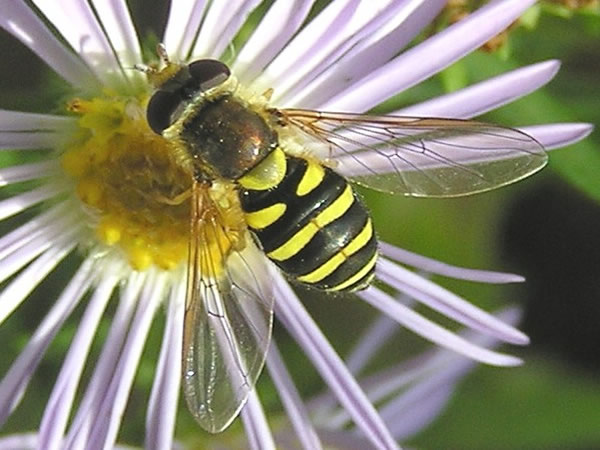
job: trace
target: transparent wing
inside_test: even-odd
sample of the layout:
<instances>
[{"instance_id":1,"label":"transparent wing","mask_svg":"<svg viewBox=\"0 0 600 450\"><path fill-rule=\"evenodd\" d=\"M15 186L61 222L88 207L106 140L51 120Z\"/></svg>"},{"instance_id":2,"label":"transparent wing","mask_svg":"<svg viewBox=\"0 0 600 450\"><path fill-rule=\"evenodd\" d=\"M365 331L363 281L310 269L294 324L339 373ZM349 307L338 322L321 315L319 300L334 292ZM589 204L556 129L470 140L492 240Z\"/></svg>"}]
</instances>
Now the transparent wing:
<instances>
[{"instance_id":1,"label":"transparent wing","mask_svg":"<svg viewBox=\"0 0 600 450\"><path fill-rule=\"evenodd\" d=\"M263 366L271 335L273 299L266 260L247 235L244 248L240 250L233 249L234 243L227 237L230 231L223 228L218 209L204 190L196 184L193 190L190 251L190 259L188 267L188 285L184 329L183 356L183 377L184 393L189 409L203 428L212 433L223 431L236 417L254 386Z\"/></svg>"},{"instance_id":2,"label":"transparent wing","mask_svg":"<svg viewBox=\"0 0 600 450\"><path fill-rule=\"evenodd\" d=\"M466 120L393 116L378 116L323 112L293 109L271 110L282 130L293 128L312 141L308 149L320 158L331 159L337 171L354 181L367 187L385 192L423 197L454 197L490 190L522 179L541 169L547 163L547 156L541 144L532 137L518 130L481 122Z\"/></svg>"}]
</instances>

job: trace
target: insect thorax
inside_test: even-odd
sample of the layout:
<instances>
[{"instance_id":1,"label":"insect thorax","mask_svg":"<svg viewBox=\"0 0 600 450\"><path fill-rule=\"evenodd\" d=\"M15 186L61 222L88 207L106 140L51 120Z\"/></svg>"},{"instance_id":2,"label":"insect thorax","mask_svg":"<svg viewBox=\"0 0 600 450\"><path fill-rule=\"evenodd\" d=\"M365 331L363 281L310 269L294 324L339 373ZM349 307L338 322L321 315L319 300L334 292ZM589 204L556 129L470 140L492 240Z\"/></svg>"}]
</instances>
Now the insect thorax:
<instances>
[{"instance_id":1,"label":"insect thorax","mask_svg":"<svg viewBox=\"0 0 600 450\"><path fill-rule=\"evenodd\" d=\"M217 98L212 99L190 113L182 120L179 135L179 139L193 161L196 178L202 179L218 177L230 180L237 180L256 166L270 154L278 145L277 133L269 126L261 115L246 106L229 94L225 94Z\"/></svg>"}]
</instances>

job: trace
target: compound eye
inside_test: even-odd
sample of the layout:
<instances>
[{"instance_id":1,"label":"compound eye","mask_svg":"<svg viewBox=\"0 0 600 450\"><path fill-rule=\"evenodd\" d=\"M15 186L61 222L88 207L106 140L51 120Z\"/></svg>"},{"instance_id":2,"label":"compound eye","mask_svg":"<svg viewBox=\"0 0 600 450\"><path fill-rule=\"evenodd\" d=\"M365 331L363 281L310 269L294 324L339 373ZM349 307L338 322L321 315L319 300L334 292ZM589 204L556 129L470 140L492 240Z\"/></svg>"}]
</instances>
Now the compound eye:
<instances>
[{"instance_id":1,"label":"compound eye","mask_svg":"<svg viewBox=\"0 0 600 450\"><path fill-rule=\"evenodd\" d=\"M179 94L163 90L158 90L151 97L147 107L146 115L147 121L151 129L159 135L174 122L173 117L174 113L180 106L182 100Z\"/></svg>"},{"instance_id":2,"label":"compound eye","mask_svg":"<svg viewBox=\"0 0 600 450\"><path fill-rule=\"evenodd\" d=\"M201 91L205 91L221 84L227 80L231 73L227 65L217 60L209 59L203 59L192 62L188 66L189 72L190 74L197 84Z\"/></svg>"}]
</instances>

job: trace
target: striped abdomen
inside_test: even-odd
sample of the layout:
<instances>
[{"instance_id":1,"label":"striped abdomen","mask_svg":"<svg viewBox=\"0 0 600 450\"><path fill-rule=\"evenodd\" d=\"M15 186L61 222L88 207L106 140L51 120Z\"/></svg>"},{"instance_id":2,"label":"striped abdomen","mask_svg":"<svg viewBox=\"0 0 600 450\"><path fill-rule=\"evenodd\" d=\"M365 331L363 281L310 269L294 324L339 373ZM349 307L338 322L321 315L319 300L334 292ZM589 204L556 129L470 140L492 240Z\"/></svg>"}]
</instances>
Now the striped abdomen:
<instances>
[{"instance_id":1,"label":"striped abdomen","mask_svg":"<svg viewBox=\"0 0 600 450\"><path fill-rule=\"evenodd\" d=\"M297 281L320 289L334 291L351 291L366 288L373 277L377 254L377 241L368 212L345 179L328 168L304 159L286 155L278 148L281 176L277 183L268 188L240 179L240 200L249 228L255 235L267 256L286 274ZM273 163L273 157L255 169L270 170L264 165Z\"/></svg>"}]
</instances>

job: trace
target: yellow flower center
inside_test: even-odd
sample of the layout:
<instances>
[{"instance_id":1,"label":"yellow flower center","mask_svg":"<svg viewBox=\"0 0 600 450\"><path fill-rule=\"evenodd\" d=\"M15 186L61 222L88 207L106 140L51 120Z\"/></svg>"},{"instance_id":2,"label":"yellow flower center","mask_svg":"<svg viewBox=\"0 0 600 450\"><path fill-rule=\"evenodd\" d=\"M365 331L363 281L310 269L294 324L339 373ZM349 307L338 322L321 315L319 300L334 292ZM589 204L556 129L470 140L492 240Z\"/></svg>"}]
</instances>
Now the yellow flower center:
<instances>
[{"instance_id":1,"label":"yellow flower center","mask_svg":"<svg viewBox=\"0 0 600 450\"><path fill-rule=\"evenodd\" d=\"M150 130L146 122L145 107L148 98L122 97L107 91L103 95L89 100L75 99L68 104L68 109L79 116L79 129L62 155L62 165L66 173L76 181L77 196L98 219L94 226L97 237L104 245L119 247L134 270L143 270L153 265L169 270L187 260L190 230L191 198L193 175L189 158L186 153ZM225 230L229 229L226 222L235 222L234 216L239 215L239 201L233 187L219 193L238 208L226 209L232 217L218 217ZM215 240L226 240L229 249L241 236L216 236ZM209 248L224 248L223 242L207 243ZM203 213L203 217L210 214L210 210Z\"/></svg>"}]
</instances>

